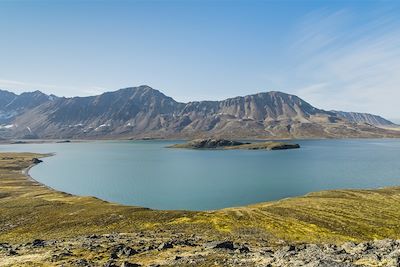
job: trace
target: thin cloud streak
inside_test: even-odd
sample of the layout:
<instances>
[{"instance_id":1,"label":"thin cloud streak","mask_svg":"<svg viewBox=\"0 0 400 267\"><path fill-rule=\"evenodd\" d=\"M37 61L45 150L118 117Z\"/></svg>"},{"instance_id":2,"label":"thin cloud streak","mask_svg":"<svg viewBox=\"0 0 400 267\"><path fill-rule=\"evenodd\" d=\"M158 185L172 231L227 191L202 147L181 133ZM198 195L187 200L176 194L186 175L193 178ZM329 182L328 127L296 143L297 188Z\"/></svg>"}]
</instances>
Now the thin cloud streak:
<instances>
[{"instance_id":1,"label":"thin cloud streak","mask_svg":"<svg viewBox=\"0 0 400 267\"><path fill-rule=\"evenodd\" d=\"M21 93L29 91L39 90L45 93L50 94L57 94L57 91L66 92L64 91L77 92L77 94L65 95L58 95L59 96L64 96L69 97L86 95L85 96L91 95L95 95L103 93L107 88L96 86L63 86L51 84L39 83L32 83L28 82L11 80L7 79L0 78L0 89L6 90L10 90L14 92Z\"/></svg>"},{"instance_id":2,"label":"thin cloud streak","mask_svg":"<svg viewBox=\"0 0 400 267\"><path fill-rule=\"evenodd\" d=\"M400 97L400 30L395 26L400 24L398 19L390 18L382 14L370 22L344 35L346 23L351 23L348 12L341 11L328 15L312 14L317 17L313 20L307 17L301 28L297 29L297 36L301 35L304 37L295 42L290 53L296 53L296 62L290 73L298 84L292 85L296 93L310 101L326 109L336 109L351 110L363 112L377 113L392 118L398 111L398 101Z\"/></svg>"}]
</instances>

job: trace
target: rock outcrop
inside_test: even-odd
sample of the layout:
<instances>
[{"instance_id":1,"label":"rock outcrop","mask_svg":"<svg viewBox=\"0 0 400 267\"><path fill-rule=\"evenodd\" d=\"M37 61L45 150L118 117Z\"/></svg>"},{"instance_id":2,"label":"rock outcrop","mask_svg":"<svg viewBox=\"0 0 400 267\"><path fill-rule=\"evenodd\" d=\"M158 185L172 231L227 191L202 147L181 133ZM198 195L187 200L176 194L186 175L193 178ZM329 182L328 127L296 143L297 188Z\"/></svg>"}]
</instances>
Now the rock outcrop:
<instances>
[{"instance_id":1,"label":"rock outcrop","mask_svg":"<svg viewBox=\"0 0 400 267\"><path fill-rule=\"evenodd\" d=\"M238 149L257 150L261 149L268 150L280 150L300 148L300 144L292 144L281 142L256 142L252 143L246 142L246 143L235 141L223 139L215 139L210 138L206 139L199 139L193 140L187 143L181 144L176 144L168 147L173 148L177 148L200 149Z\"/></svg>"},{"instance_id":2,"label":"rock outcrop","mask_svg":"<svg viewBox=\"0 0 400 267\"><path fill-rule=\"evenodd\" d=\"M33 158L32 161L33 164L39 164L39 163L43 162L43 161L37 158Z\"/></svg>"},{"instance_id":3,"label":"rock outcrop","mask_svg":"<svg viewBox=\"0 0 400 267\"><path fill-rule=\"evenodd\" d=\"M24 259L31 265L45 263L54 266L203 266L217 265L222 266L268 266L285 267L289 266L336 267L375 266L400 266L400 241L389 239L355 243L349 242L338 244L327 243L317 244L291 244L271 245L267 242L254 244L249 246L240 242L226 241L208 241L198 237L188 237L180 234L172 233L169 241L165 242L163 237L159 234L150 232L145 233L107 234L92 238L88 236L82 236L69 239L41 241L39 246L33 246L35 242L18 244L0 243L0 264L11 263L11 267L15 263L20 263Z\"/></svg>"},{"instance_id":4,"label":"rock outcrop","mask_svg":"<svg viewBox=\"0 0 400 267\"><path fill-rule=\"evenodd\" d=\"M187 142L189 143L183 144L178 144L170 147L177 148L182 148L203 149L211 149L222 148L239 146L244 144L246 144L241 142L223 139L214 139L210 138L206 139L197 139ZM245 143L248 144L250 143Z\"/></svg>"}]
</instances>

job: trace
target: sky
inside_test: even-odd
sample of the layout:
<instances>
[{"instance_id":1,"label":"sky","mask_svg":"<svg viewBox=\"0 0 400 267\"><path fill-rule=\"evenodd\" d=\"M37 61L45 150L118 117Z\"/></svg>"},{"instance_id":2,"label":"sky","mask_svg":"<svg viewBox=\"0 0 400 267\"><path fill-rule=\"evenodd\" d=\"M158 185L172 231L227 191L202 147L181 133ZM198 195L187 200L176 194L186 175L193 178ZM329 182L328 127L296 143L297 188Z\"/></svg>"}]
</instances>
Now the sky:
<instances>
[{"instance_id":1,"label":"sky","mask_svg":"<svg viewBox=\"0 0 400 267\"><path fill-rule=\"evenodd\" d=\"M176 1L20 1L2 0L0 6L0 88L19 93L26 91L39 90L61 96L88 96L127 87L147 84L178 101L213 100L268 91L279 91L295 94L319 108L373 113L400 122L400 1L276 1L226 0L216 1L198 0Z\"/></svg>"}]
</instances>

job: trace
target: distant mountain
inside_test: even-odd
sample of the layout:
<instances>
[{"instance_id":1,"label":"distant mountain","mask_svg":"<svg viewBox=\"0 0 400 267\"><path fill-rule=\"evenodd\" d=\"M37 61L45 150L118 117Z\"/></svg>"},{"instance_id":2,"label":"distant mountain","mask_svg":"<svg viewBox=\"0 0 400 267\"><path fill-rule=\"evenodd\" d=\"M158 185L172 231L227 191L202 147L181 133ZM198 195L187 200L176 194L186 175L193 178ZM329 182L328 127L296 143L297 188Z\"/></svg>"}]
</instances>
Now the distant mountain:
<instances>
[{"instance_id":1,"label":"distant mountain","mask_svg":"<svg viewBox=\"0 0 400 267\"><path fill-rule=\"evenodd\" d=\"M394 126L395 124L389 120L385 119L380 116L367 113L348 112L338 111L332 111L340 117L346 119L351 122L358 123L365 123L377 126L382 126L386 127L389 126Z\"/></svg>"},{"instance_id":2,"label":"distant mountain","mask_svg":"<svg viewBox=\"0 0 400 267\"><path fill-rule=\"evenodd\" d=\"M26 92L19 95L6 91L0 89L0 124L8 123L13 121L16 117L24 112L33 108L49 101L55 98L55 96L49 96L39 91L30 92Z\"/></svg>"},{"instance_id":3,"label":"distant mountain","mask_svg":"<svg viewBox=\"0 0 400 267\"><path fill-rule=\"evenodd\" d=\"M324 138L347 137L400 137L400 131L385 129L390 122L376 115L321 110L314 107L297 96L274 91L227 99L222 101L204 101L181 103L148 86L138 86L105 93L97 96L68 98L45 95L39 91L18 95L5 91L0 91L0 111L4 114L0 128L0 137L7 138L145 138L190 138L210 136L237 138Z\"/></svg>"}]
</instances>

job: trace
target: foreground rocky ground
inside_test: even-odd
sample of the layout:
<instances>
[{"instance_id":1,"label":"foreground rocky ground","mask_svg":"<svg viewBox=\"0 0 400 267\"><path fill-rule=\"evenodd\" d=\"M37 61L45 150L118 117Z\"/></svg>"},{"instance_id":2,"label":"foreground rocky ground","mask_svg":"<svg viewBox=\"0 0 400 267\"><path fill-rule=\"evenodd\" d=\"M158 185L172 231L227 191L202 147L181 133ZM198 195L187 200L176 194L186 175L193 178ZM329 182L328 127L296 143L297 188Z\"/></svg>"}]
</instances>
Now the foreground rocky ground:
<instances>
[{"instance_id":1,"label":"foreground rocky ground","mask_svg":"<svg viewBox=\"0 0 400 267\"><path fill-rule=\"evenodd\" d=\"M278 246L269 246L267 242L252 246L245 243L240 244L228 240L222 241L203 240L195 236L187 236L183 234L175 233L167 237L161 232L145 232L141 233L93 235L64 240L41 240L37 239L26 243L16 244L0 243L0 266L106 266L110 267L115 266L175 266L179 265L186 266L304 266L312 267L349 266L400 266L400 241L388 239L361 243L347 242L341 245L327 244L301 244L291 245L283 243Z\"/></svg>"},{"instance_id":2,"label":"foreground rocky ground","mask_svg":"<svg viewBox=\"0 0 400 267\"><path fill-rule=\"evenodd\" d=\"M38 161L32 159L43 155L27 153L0 153L0 266L215 266L400 266L400 229L400 188L396 187L372 190L341 190L318 192L299 197L257 204L251 206L200 212L178 211L159 211L138 207L124 206L107 202L91 197L79 197L56 191L29 179L22 171Z\"/></svg>"}]
</instances>

